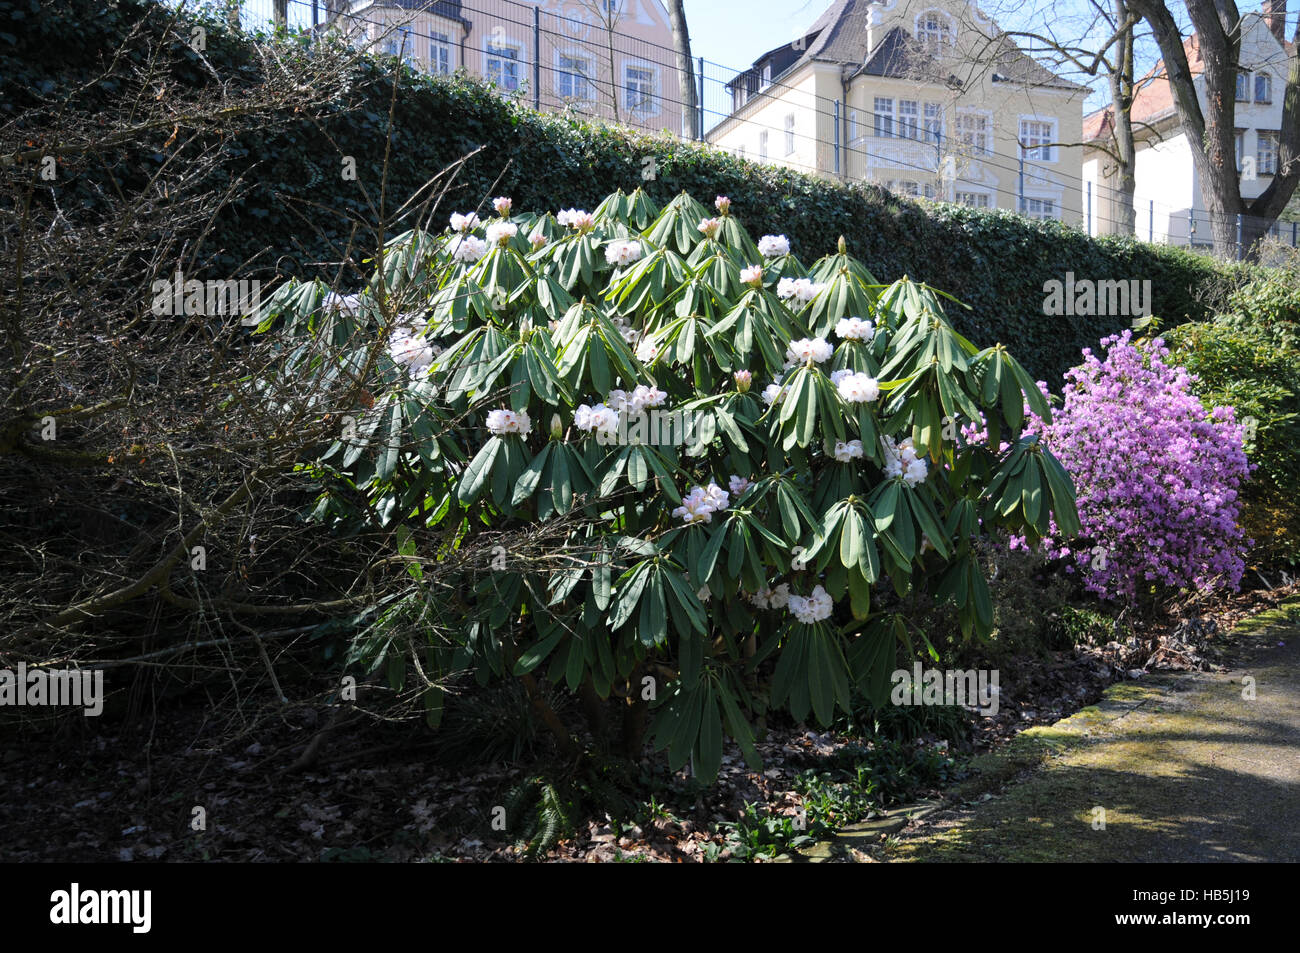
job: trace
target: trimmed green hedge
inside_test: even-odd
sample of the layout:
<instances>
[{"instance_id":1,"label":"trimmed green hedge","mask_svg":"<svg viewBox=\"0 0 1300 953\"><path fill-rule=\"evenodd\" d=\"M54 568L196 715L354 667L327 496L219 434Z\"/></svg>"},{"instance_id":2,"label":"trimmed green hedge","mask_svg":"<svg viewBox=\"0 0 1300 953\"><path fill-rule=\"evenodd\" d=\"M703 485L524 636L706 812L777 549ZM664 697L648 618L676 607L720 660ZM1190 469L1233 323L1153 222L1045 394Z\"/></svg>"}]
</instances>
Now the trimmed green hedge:
<instances>
[{"instance_id":1,"label":"trimmed green hedge","mask_svg":"<svg viewBox=\"0 0 1300 953\"><path fill-rule=\"evenodd\" d=\"M433 78L390 63L370 61L358 68L351 99L319 127L305 121L227 141L229 174L247 173L255 184L242 201L227 210L208 244L213 271L226 276L252 258L266 275L323 271L307 263L337 260L351 230L345 216L330 217L306 203L317 203L370 220L372 215L358 183L342 180L340 153L355 157L358 181L378 195L395 81L397 93L387 194L395 209L438 170L481 148L459 173L443 213L479 206L496 194L512 195L517 210L591 207L608 192L642 186L661 204L683 190L702 196L726 193L751 233L785 232L796 254L811 260L831 250L840 235L882 282L909 274L967 301L973 310L952 315L958 329L974 340L1012 345L1031 373L1052 383L1102 336L1129 326L1129 317L1044 316L1044 283L1072 271L1078 279L1152 281L1153 311L1170 323L1207 318L1206 295L1236 270L1187 252L1126 239L1090 239L1078 229L1026 220L1010 213L907 202L867 184L842 186L820 178L736 159L720 151L674 140L537 113L505 100L468 77ZM51 9L35 0L0 0L0 102L8 113L33 101L30 91L60 89L87 78L133 24L147 17L155 27L164 20L151 0L65 0ZM208 23L208 60L228 79L241 82L252 70L248 44L265 41L231 33L218 21ZM174 71L178 81L197 87L213 80L182 45ZM93 203L90 168L60 187ZM140 163L158 160L146 150L135 156Z\"/></svg>"}]
</instances>

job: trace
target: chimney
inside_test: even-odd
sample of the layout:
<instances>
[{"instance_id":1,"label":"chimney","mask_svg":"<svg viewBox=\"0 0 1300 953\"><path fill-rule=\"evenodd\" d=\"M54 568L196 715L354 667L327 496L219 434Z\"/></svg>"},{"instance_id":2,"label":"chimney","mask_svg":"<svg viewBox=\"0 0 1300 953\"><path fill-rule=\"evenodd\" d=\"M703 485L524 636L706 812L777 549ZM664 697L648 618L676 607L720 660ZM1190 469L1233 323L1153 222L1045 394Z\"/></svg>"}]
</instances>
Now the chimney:
<instances>
[{"instance_id":1,"label":"chimney","mask_svg":"<svg viewBox=\"0 0 1300 953\"><path fill-rule=\"evenodd\" d=\"M1262 0L1262 16L1267 26L1280 43L1286 44L1286 30L1287 0Z\"/></svg>"}]
</instances>

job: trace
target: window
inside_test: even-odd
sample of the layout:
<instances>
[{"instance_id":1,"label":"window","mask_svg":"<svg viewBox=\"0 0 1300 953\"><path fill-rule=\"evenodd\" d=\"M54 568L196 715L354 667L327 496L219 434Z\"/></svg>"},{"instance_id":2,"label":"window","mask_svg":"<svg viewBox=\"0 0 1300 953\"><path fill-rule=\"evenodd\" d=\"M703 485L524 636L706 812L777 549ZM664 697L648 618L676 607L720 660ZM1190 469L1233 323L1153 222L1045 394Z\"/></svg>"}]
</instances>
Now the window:
<instances>
[{"instance_id":1,"label":"window","mask_svg":"<svg viewBox=\"0 0 1300 953\"><path fill-rule=\"evenodd\" d=\"M1256 73L1254 83L1256 103L1271 103L1271 77L1268 73Z\"/></svg>"},{"instance_id":2,"label":"window","mask_svg":"<svg viewBox=\"0 0 1300 953\"><path fill-rule=\"evenodd\" d=\"M601 7L604 13L608 16L616 16L619 12L619 0L601 0Z\"/></svg>"},{"instance_id":3,"label":"window","mask_svg":"<svg viewBox=\"0 0 1300 953\"><path fill-rule=\"evenodd\" d=\"M1245 129L1235 129L1235 136L1236 164L1237 171L1241 171L1243 163L1243 158L1245 154Z\"/></svg>"},{"instance_id":4,"label":"window","mask_svg":"<svg viewBox=\"0 0 1300 953\"><path fill-rule=\"evenodd\" d=\"M942 44L950 41L951 28L944 14L938 10L921 13L916 20L916 38L925 48L932 52L937 52Z\"/></svg>"},{"instance_id":5,"label":"window","mask_svg":"<svg viewBox=\"0 0 1300 953\"><path fill-rule=\"evenodd\" d=\"M486 48L486 74L489 81L511 92L519 88L520 76L518 57L518 52L516 48L502 45L500 46L489 43Z\"/></svg>"},{"instance_id":6,"label":"window","mask_svg":"<svg viewBox=\"0 0 1300 953\"><path fill-rule=\"evenodd\" d=\"M941 140L943 127L942 108L939 103L924 103L924 137L926 141L936 143Z\"/></svg>"},{"instance_id":7,"label":"window","mask_svg":"<svg viewBox=\"0 0 1300 953\"><path fill-rule=\"evenodd\" d=\"M557 61L557 74L556 91L559 97L566 99L588 100L592 98L592 87L588 80L589 64L586 59L576 56L568 56L560 54Z\"/></svg>"},{"instance_id":8,"label":"window","mask_svg":"<svg viewBox=\"0 0 1300 953\"><path fill-rule=\"evenodd\" d=\"M768 157L768 130L762 130L759 134L758 146L759 158L765 161Z\"/></svg>"},{"instance_id":9,"label":"window","mask_svg":"<svg viewBox=\"0 0 1300 953\"><path fill-rule=\"evenodd\" d=\"M915 197L919 197L921 193L919 183L912 180L889 180L886 184L886 188L890 191L900 195Z\"/></svg>"},{"instance_id":10,"label":"window","mask_svg":"<svg viewBox=\"0 0 1300 953\"><path fill-rule=\"evenodd\" d=\"M1257 142L1256 165L1256 172L1260 175L1273 175L1277 173L1279 138L1279 131L1258 130L1256 134Z\"/></svg>"},{"instance_id":11,"label":"window","mask_svg":"<svg viewBox=\"0 0 1300 953\"><path fill-rule=\"evenodd\" d=\"M770 63L765 63L761 69L760 82L760 90L768 88L772 83L772 67Z\"/></svg>"},{"instance_id":12,"label":"window","mask_svg":"<svg viewBox=\"0 0 1300 953\"><path fill-rule=\"evenodd\" d=\"M1240 102L1248 102L1250 99L1250 73L1247 71L1239 71L1236 80L1236 100Z\"/></svg>"},{"instance_id":13,"label":"window","mask_svg":"<svg viewBox=\"0 0 1300 953\"><path fill-rule=\"evenodd\" d=\"M918 101L900 100L898 104L898 134L901 138L920 139L918 122L919 106Z\"/></svg>"},{"instance_id":14,"label":"window","mask_svg":"<svg viewBox=\"0 0 1300 953\"><path fill-rule=\"evenodd\" d=\"M656 74L651 67L630 64L625 67L625 91L627 108L631 111L647 114L657 111L655 100Z\"/></svg>"},{"instance_id":15,"label":"window","mask_svg":"<svg viewBox=\"0 0 1300 953\"><path fill-rule=\"evenodd\" d=\"M413 42L413 32L410 26L402 26L397 28L397 32L392 32L387 35L381 47L381 51L384 55L393 56L400 56L409 65L414 65L414 58L415 52Z\"/></svg>"},{"instance_id":16,"label":"window","mask_svg":"<svg viewBox=\"0 0 1300 953\"><path fill-rule=\"evenodd\" d=\"M1047 162L1056 162L1055 143L1055 121L1022 119L1020 123L1020 140L1024 158Z\"/></svg>"},{"instance_id":17,"label":"window","mask_svg":"<svg viewBox=\"0 0 1300 953\"><path fill-rule=\"evenodd\" d=\"M447 35L435 32L431 34L430 47L430 70L435 73L447 75L452 72L452 48L450 39Z\"/></svg>"},{"instance_id":18,"label":"window","mask_svg":"<svg viewBox=\"0 0 1300 953\"><path fill-rule=\"evenodd\" d=\"M1029 217L1041 220L1052 220L1056 218L1056 210L1055 201L1051 199L1023 197L1020 204L1020 213Z\"/></svg>"},{"instance_id":19,"label":"window","mask_svg":"<svg viewBox=\"0 0 1300 953\"><path fill-rule=\"evenodd\" d=\"M732 92L733 100L733 111L738 111L745 103L745 90L741 85L733 88Z\"/></svg>"},{"instance_id":20,"label":"window","mask_svg":"<svg viewBox=\"0 0 1300 953\"><path fill-rule=\"evenodd\" d=\"M849 111L848 128L848 137L849 143L854 143L858 138L858 115L856 110Z\"/></svg>"},{"instance_id":21,"label":"window","mask_svg":"<svg viewBox=\"0 0 1300 953\"><path fill-rule=\"evenodd\" d=\"M795 114L790 114L785 117L785 155L792 155L795 151L795 125L796 119Z\"/></svg>"},{"instance_id":22,"label":"window","mask_svg":"<svg viewBox=\"0 0 1300 953\"><path fill-rule=\"evenodd\" d=\"M991 120L987 115L975 114L963 114L958 116L956 133L959 141L968 148L971 153L978 154L992 154Z\"/></svg>"},{"instance_id":23,"label":"window","mask_svg":"<svg viewBox=\"0 0 1300 953\"><path fill-rule=\"evenodd\" d=\"M892 98L874 97L874 136L893 137L893 120L894 102Z\"/></svg>"},{"instance_id":24,"label":"window","mask_svg":"<svg viewBox=\"0 0 1300 953\"><path fill-rule=\"evenodd\" d=\"M959 191L955 193L955 201L959 204L975 208L979 208L986 209L990 207L990 197L988 193L982 192Z\"/></svg>"}]
</instances>

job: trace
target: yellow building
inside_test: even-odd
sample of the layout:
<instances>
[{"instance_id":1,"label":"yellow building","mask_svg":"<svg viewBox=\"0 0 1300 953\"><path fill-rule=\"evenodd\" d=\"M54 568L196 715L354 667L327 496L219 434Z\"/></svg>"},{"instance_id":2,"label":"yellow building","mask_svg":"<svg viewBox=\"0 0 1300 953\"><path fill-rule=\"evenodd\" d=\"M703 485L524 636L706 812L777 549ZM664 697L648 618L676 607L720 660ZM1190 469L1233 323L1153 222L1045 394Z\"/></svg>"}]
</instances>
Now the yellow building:
<instances>
[{"instance_id":1,"label":"yellow building","mask_svg":"<svg viewBox=\"0 0 1300 953\"><path fill-rule=\"evenodd\" d=\"M708 134L709 141L746 158L784 165L843 181L870 181L898 192L1077 223L1081 222L1081 126L1086 88L1055 75L1021 51L971 4L950 0L836 0L804 35L763 55L728 84L732 112Z\"/></svg>"},{"instance_id":2,"label":"yellow building","mask_svg":"<svg viewBox=\"0 0 1300 953\"><path fill-rule=\"evenodd\" d=\"M655 131L666 130L678 136L682 132L682 98L672 50L672 37L667 12L659 0L402 0L360 0L342 5L335 23L354 37L354 42L367 43L381 53L404 56L415 67L446 75L461 69L495 83L504 94L517 95L522 102L549 111L567 111Z\"/></svg>"}]
</instances>

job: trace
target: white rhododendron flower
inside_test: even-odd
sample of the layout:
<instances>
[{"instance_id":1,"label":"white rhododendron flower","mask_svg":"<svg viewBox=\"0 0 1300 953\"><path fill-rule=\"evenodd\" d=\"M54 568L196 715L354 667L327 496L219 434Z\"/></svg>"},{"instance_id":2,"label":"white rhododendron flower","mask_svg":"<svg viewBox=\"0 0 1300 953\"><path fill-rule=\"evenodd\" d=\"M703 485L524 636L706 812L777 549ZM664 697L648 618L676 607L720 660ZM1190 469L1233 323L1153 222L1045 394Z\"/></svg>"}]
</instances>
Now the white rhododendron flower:
<instances>
[{"instance_id":1,"label":"white rhododendron flower","mask_svg":"<svg viewBox=\"0 0 1300 953\"><path fill-rule=\"evenodd\" d=\"M790 244L785 235L765 235L758 241L758 250L764 257L769 258L784 256L790 254Z\"/></svg>"},{"instance_id":2,"label":"white rhododendron flower","mask_svg":"<svg viewBox=\"0 0 1300 953\"><path fill-rule=\"evenodd\" d=\"M615 241L606 246L605 255L607 263L620 266L625 266L641 259L643 255L643 251L641 243L637 241Z\"/></svg>"},{"instance_id":3,"label":"white rhododendron flower","mask_svg":"<svg viewBox=\"0 0 1300 953\"><path fill-rule=\"evenodd\" d=\"M322 308L327 312L336 312L354 315L360 314L361 300L361 294L340 295L329 291L322 300Z\"/></svg>"},{"instance_id":4,"label":"white rhododendron flower","mask_svg":"<svg viewBox=\"0 0 1300 953\"><path fill-rule=\"evenodd\" d=\"M687 524L699 522L711 522L713 513L726 509L729 504L729 495L712 481L708 487L695 486L683 499L682 505L674 510L672 516L681 518Z\"/></svg>"},{"instance_id":5,"label":"white rhododendron flower","mask_svg":"<svg viewBox=\"0 0 1300 953\"><path fill-rule=\"evenodd\" d=\"M512 199L508 197L496 197L493 201L494 210L503 217L508 217L512 208Z\"/></svg>"},{"instance_id":6,"label":"white rhododendron flower","mask_svg":"<svg viewBox=\"0 0 1300 953\"><path fill-rule=\"evenodd\" d=\"M748 392L752 383L752 372L748 370L738 370L733 373L733 378L740 393L744 393Z\"/></svg>"},{"instance_id":7,"label":"white rhododendron flower","mask_svg":"<svg viewBox=\"0 0 1300 953\"><path fill-rule=\"evenodd\" d=\"M823 338L809 338L792 341L786 353L786 358L788 362L800 364L810 362L822 363L830 359L833 354L833 347Z\"/></svg>"},{"instance_id":8,"label":"white rhododendron flower","mask_svg":"<svg viewBox=\"0 0 1300 953\"><path fill-rule=\"evenodd\" d=\"M875 379L864 373L851 373L835 382L841 397L847 402L854 403L867 403L876 401L879 397L880 391L878 383Z\"/></svg>"},{"instance_id":9,"label":"white rhododendron flower","mask_svg":"<svg viewBox=\"0 0 1300 953\"><path fill-rule=\"evenodd\" d=\"M638 385L626 399L626 406L630 414L635 415L642 413L645 409L659 407L663 405L667 398L667 393L652 386Z\"/></svg>"},{"instance_id":10,"label":"white rhododendron flower","mask_svg":"<svg viewBox=\"0 0 1300 953\"><path fill-rule=\"evenodd\" d=\"M546 245L548 240L546 236L539 225L529 236L530 243L534 251L538 250Z\"/></svg>"},{"instance_id":11,"label":"white rhododendron flower","mask_svg":"<svg viewBox=\"0 0 1300 953\"><path fill-rule=\"evenodd\" d=\"M637 359L644 363L649 363L655 360L658 356L660 352L660 348L652 338L647 337L640 341L636 349L636 355Z\"/></svg>"},{"instance_id":12,"label":"white rhododendron flower","mask_svg":"<svg viewBox=\"0 0 1300 953\"><path fill-rule=\"evenodd\" d=\"M477 227L480 223L478 215L474 211L466 214L454 213L450 216L450 224L452 229L457 232L467 232Z\"/></svg>"},{"instance_id":13,"label":"white rhododendron flower","mask_svg":"<svg viewBox=\"0 0 1300 953\"><path fill-rule=\"evenodd\" d=\"M580 405L575 412L574 425L580 430L588 432L597 431L612 433L616 431L618 426L618 413L602 402L593 407L586 404Z\"/></svg>"},{"instance_id":14,"label":"white rhododendron flower","mask_svg":"<svg viewBox=\"0 0 1300 953\"><path fill-rule=\"evenodd\" d=\"M836 325L835 334L842 339L860 340L866 342L872 340L874 333L873 323L856 317L841 319Z\"/></svg>"},{"instance_id":15,"label":"white rhododendron flower","mask_svg":"<svg viewBox=\"0 0 1300 953\"><path fill-rule=\"evenodd\" d=\"M794 299L802 304L812 301L822 289L823 285L815 283L807 278L782 278L778 283L777 291L778 297L784 300Z\"/></svg>"},{"instance_id":16,"label":"white rhododendron flower","mask_svg":"<svg viewBox=\"0 0 1300 953\"><path fill-rule=\"evenodd\" d=\"M779 383L768 384L764 389L761 396L764 402L769 406L784 399L784 393Z\"/></svg>"},{"instance_id":17,"label":"white rhododendron flower","mask_svg":"<svg viewBox=\"0 0 1300 953\"><path fill-rule=\"evenodd\" d=\"M880 440L885 453L885 474L889 479L900 477L911 487L923 481L928 477L928 463L917 456L910 437L896 444L892 437L885 437Z\"/></svg>"},{"instance_id":18,"label":"white rhododendron flower","mask_svg":"<svg viewBox=\"0 0 1300 953\"><path fill-rule=\"evenodd\" d=\"M518 226L509 222L496 222L488 225L486 229L487 243L503 246L518 234Z\"/></svg>"},{"instance_id":19,"label":"white rhododendron flower","mask_svg":"<svg viewBox=\"0 0 1300 953\"><path fill-rule=\"evenodd\" d=\"M790 595L788 599L789 610L794 614L799 621L806 624L814 624L830 617L833 610L833 601L822 585L817 585L809 596L805 597Z\"/></svg>"},{"instance_id":20,"label":"white rhododendron flower","mask_svg":"<svg viewBox=\"0 0 1300 953\"><path fill-rule=\"evenodd\" d=\"M512 434L526 435L531 432L531 422L527 411L514 411L497 409L489 412L486 423L489 431L495 435L500 436Z\"/></svg>"},{"instance_id":21,"label":"white rhododendron flower","mask_svg":"<svg viewBox=\"0 0 1300 953\"><path fill-rule=\"evenodd\" d=\"M487 242L474 236L467 236L457 237L453 242L453 258L458 261L469 263L477 262L486 254L488 247Z\"/></svg>"},{"instance_id":22,"label":"white rhododendron flower","mask_svg":"<svg viewBox=\"0 0 1300 953\"><path fill-rule=\"evenodd\" d=\"M768 606L773 609L782 609L787 607L790 599L789 586L787 583L782 583L769 591L768 596Z\"/></svg>"},{"instance_id":23,"label":"white rhododendron flower","mask_svg":"<svg viewBox=\"0 0 1300 953\"><path fill-rule=\"evenodd\" d=\"M589 230L594 227L595 221L594 215L587 211L570 208L557 213L556 218L561 225L581 231Z\"/></svg>"},{"instance_id":24,"label":"white rhododendron flower","mask_svg":"<svg viewBox=\"0 0 1300 953\"><path fill-rule=\"evenodd\" d=\"M389 352L394 362L406 366L410 376L414 377L428 370L436 355L435 349L422 335L423 328L397 327L389 341Z\"/></svg>"},{"instance_id":25,"label":"white rhododendron flower","mask_svg":"<svg viewBox=\"0 0 1300 953\"><path fill-rule=\"evenodd\" d=\"M732 496L740 497L752 484L750 480L744 477L737 475L733 475L729 477L729 491Z\"/></svg>"},{"instance_id":26,"label":"white rhododendron flower","mask_svg":"<svg viewBox=\"0 0 1300 953\"><path fill-rule=\"evenodd\" d=\"M839 441L835 444L834 453L835 459L839 462L848 462L855 459L861 459L864 454L864 450L861 440L855 439L847 442Z\"/></svg>"},{"instance_id":27,"label":"white rhododendron flower","mask_svg":"<svg viewBox=\"0 0 1300 953\"><path fill-rule=\"evenodd\" d=\"M710 591L707 585L700 588L697 593L697 597L701 603L707 603L711 595Z\"/></svg>"},{"instance_id":28,"label":"white rhododendron flower","mask_svg":"<svg viewBox=\"0 0 1300 953\"><path fill-rule=\"evenodd\" d=\"M763 282L763 268L758 265L754 265L741 269L740 274L740 279L742 283L756 287L760 287Z\"/></svg>"},{"instance_id":29,"label":"white rhododendron flower","mask_svg":"<svg viewBox=\"0 0 1300 953\"><path fill-rule=\"evenodd\" d=\"M731 200L725 196L717 196L715 199L715 208L723 215L729 214L731 204Z\"/></svg>"},{"instance_id":30,"label":"white rhododendron flower","mask_svg":"<svg viewBox=\"0 0 1300 953\"><path fill-rule=\"evenodd\" d=\"M697 229L704 235L706 239L715 239L722 227L722 220L718 218L701 219Z\"/></svg>"}]
</instances>

